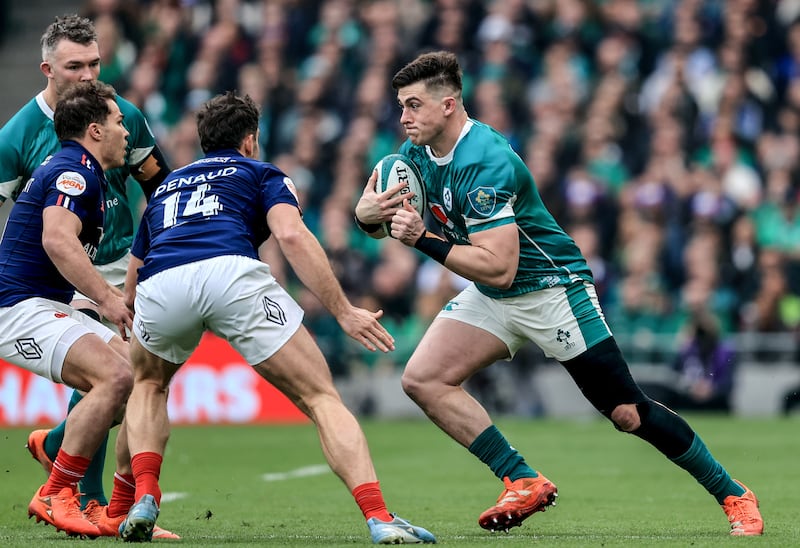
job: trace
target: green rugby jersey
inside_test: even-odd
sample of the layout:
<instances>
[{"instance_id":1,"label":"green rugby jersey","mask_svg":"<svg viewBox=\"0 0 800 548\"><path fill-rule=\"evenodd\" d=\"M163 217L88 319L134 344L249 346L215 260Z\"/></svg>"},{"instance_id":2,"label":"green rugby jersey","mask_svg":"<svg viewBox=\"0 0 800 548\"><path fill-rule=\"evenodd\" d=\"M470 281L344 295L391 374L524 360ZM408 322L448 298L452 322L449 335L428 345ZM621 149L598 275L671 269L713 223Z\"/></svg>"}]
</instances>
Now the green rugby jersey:
<instances>
[{"instance_id":1,"label":"green rugby jersey","mask_svg":"<svg viewBox=\"0 0 800 548\"><path fill-rule=\"evenodd\" d=\"M0 196L3 200L16 199L22 185L42 162L61 148L54 129L53 110L44 102L43 94L39 93L12 117L0 131ZM117 95L116 100L124 117L124 124L129 132L125 166L104 172L108 182L105 205L104 234L94 262L99 265L108 264L123 257L131 246L134 230L134 222L126 190L127 179L131 172L131 166L138 165L150 154L155 144L155 139L142 113L128 101Z\"/></svg>"},{"instance_id":2,"label":"green rugby jersey","mask_svg":"<svg viewBox=\"0 0 800 548\"><path fill-rule=\"evenodd\" d=\"M455 244L470 244L470 234L513 222L517 223L520 245L520 259L516 276L510 288L500 289L476 283L477 288L486 295L493 298L510 297L541 289L567 284L579 278L592 281L592 275L584 257L570 236L559 226L542 201L529 170L502 135L486 124L469 119L455 147L447 156L440 158L432 157L427 146L415 146L408 140L401 146L399 152L406 155L419 167L426 190L429 209L445 237Z\"/></svg>"}]
</instances>

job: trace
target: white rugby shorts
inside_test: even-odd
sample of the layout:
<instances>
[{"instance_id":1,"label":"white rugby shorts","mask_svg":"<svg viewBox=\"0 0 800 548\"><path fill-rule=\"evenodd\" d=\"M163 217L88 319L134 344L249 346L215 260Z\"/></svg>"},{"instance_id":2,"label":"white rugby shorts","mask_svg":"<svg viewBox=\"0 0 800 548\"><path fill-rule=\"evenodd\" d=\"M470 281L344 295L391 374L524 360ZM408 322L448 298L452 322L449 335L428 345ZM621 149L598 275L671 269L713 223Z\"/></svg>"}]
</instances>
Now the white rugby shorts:
<instances>
[{"instance_id":1,"label":"white rugby shorts","mask_svg":"<svg viewBox=\"0 0 800 548\"><path fill-rule=\"evenodd\" d=\"M546 356L561 362L575 358L597 343L611 336L611 332L604 318L593 284L579 279L567 286L559 286L531 292L519 296L497 299L483 295L473 283L449 301L437 316L457 320L494 334L507 345L511 358L527 342L533 342L542 349Z\"/></svg>"},{"instance_id":2,"label":"white rugby shorts","mask_svg":"<svg viewBox=\"0 0 800 548\"><path fill-rule=\"evenodd\" d=\"M71 346L82 336L89 333L97 334L107 343L116 334L107 327L64 303L37 297L24 300L11 307L0 307L0 358L55 382L63 383L61 373L66 355Z\"/></svg>"},{"instance_id":3,"label":"white rugby shorts","mask_svg":"<svg viewBox=\"0 0 800 548\"><path fill-rule=\"evenodd\" d=\"M171 363L180 364L186 361L198 345L203 334L207 330L228 341L235 350L251 365L259 364L280 349L300 327L303 317L302 309L272 276L268 265L258 260L242 256L221 256L171 268L158 273L138 284L136 293L133 332L144 348Z\"/></svg>"}]
</instances>

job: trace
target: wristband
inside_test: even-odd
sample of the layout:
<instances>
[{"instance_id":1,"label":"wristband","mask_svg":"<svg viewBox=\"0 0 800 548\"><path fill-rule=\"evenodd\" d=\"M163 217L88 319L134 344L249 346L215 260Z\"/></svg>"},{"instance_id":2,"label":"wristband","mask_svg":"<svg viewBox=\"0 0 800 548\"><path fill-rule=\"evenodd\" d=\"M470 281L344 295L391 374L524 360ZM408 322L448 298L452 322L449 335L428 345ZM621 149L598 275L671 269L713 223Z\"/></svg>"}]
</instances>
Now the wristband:
<instances>
[{"instance_id":1,"label":"wristband","mask_svg":"<svg viewBox=\"0 0 800 548\"><path fill-rule=\"evenodd\" d=\"M359 228L367 234L371 234L377 232L381 228L381 224L371 224L363 223L358 217L354 215L354 219Z\"/></svg>"},{"instance_id":2,"label":"wristband","mask_svg":"<svg viewBox=\"0 0 800 548\"><path fill-rule=\"evenodd\" d=\"M447 257L453 246L451 242L443 240L437 237L432 237L428 236L426 231L414 244L414 247L438 262L443 265Z\"/></svg>"}]
</instances>

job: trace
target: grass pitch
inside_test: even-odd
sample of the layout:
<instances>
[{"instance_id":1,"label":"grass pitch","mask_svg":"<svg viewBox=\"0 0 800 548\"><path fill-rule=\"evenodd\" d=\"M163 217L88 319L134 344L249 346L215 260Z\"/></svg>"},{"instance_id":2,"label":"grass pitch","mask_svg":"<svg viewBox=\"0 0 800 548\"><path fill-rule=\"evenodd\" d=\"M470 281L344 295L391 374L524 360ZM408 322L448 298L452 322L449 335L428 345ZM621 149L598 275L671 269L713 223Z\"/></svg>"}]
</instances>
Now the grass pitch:
<instances>
[{"instance_id":1,"label":"grass pitch","mask_svg":"<svg viewBox=\"0 0 800 548\"><path fill-rule=\"evenodd\" d=\"M426 421L363 422L389 510L434 532L441 544L464 546L556 546L563 547L638 546L710 547L751 545L784 547L800 544L800 435L800 420L688 416L690 423L732 475L748 484L759 496L766 527L763 538L730 538L725 514L695 481L638 438L618 433L604 420L572 421L504 419L497 423L512 444L559 487L558 506L536 515L508 533L490 533L477 526L477 517L501 492L501 484L480 462ZM350 494L326 466L312 425L271 426L174 427L160 479L164 494L159 524L184 536L182 541L158 541L183 546L346 546L371 544L367 528ZM120 542L114 539L76 540L27 518L27 504L45 475L24 449L28 429L0 429L0 546L73 546L84 541L96 546ZM106 494L110 494L113 465L110 454L106 470Z\"/></svg>"}]
</instances>

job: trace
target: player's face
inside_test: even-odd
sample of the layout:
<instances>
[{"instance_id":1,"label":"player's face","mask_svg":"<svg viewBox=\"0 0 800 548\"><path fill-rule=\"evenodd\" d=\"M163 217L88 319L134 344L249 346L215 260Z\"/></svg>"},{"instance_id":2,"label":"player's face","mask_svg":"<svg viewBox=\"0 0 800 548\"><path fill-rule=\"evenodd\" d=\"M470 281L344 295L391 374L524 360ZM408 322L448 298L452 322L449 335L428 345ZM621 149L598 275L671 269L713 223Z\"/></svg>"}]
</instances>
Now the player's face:
<instances>
[{"instance_id":1,"label":"player's face","mask_svg":"<svg viewBox=\"0 0 800 548\"><path fill-rule=\"evenodd\" d=\"M56 90L58 96L63 90L71 84L82 81L97 80L100 70L100 58L99 47L95 41L88 45L83 45L67 40L61 40L47 60L42 62L42 69Z\"/></svg>"},{"instance_id":2,"label":"player's face","mask_svg":"<svg viewBox=\"0 0 800 548\"><path fill-rule=\"evenodd\" d=\"M126 157L127 138L129 134L123 123L123 116L116 102L112 100L107 100L111 112L103 125L103 133L102 160L103 168L106 169L124 166Z\"/></svg>"},{"instance_id":3,"label":"player's face","mask_svg":"<svg viewBox=\"0 0 800 548\"><path fill-rule=\"evenodd\" d=\"M442 135L446 120L443 98L431 94L423 83L415 83L408 86L398 89L397 95L399 104L402 109L400 122L404 128L408 137L414 145L428 145L435 146Z\"/></svg>"}]
</instances>

